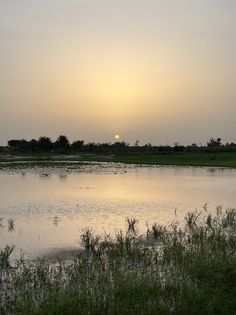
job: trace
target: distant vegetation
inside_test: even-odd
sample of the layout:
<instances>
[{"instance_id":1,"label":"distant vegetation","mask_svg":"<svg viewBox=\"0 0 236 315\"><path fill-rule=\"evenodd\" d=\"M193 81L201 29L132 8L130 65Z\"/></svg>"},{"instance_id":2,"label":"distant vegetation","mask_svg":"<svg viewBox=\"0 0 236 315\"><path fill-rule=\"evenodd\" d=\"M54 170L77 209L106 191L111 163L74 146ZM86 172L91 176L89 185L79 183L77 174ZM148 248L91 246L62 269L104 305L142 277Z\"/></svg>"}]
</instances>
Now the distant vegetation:
<instances>
[{"instance_id":1,"label":"distant vegetation","mask_svg":"<svg viewBox=\"0 0 236 315\"><path fill-rule=\"evenodd\" d=\"M211 138L207 144L203 145L194 143L186 146L176 143L172 146L164 145L155 146L149 143L144 145L139 145L139 141L136 141L134 145L131 145L123 141L112 143L86 143L82 140L78 140L71 143L65 135L60 135L54 143L49 137L41 137L37 140L33 138L29 141L23 139L21 140L8 140L8 147L2 148L1 152L31 154L44 153L65 154L82 153L105 154L143 154L141 153L158 154L185 153L191 152L195 153L206 152L236 152L236 143L227 143L223 144L221 138Z\"/></svg>"},{"instance_id":2,"label":"distant vegetation","mask_svg":"<svg viewBox=\"0 0 236 315\"><path fill-rule=\"evenodd\" d=\"M134 314L187 315L195 314L200 315L212 315L219 314L231 315L235 314L236 304L236 209L229 209L224 211L218 206L215 215L208 213L206 207L200 213L194 212L188 213L185 218L185 224L181 226L174 222L167 226L157 224L149 225L145 235L138 235L137 230L138 221L132 218L127 220L128 226L127 233L118 232L114 237L107 235L97 235L90 229L85 229L81 237L81 243L84 249L78 253L73 262L69 263L58 262L54 264L49 264L45 262L30 262L20 259L14 267L10 265L10 256L15 247L8 246L0 251L0 315L17 314L43 315L112 314L130 315Z\"/></svg>"},{"instance_id":3,"label":"distant vegetation","mask_svg":"<svg viewBox=\"0 0 236 315\"><path fill-rule=\"evenodd\" d=\"M3 162L2 166L6 166L8 161L11 165L20 161L39 163L42 161L55 162L64 160L68 161L78 161L115 162L137 164L168 165L199 166L231 167L236 168L236 143L222 143L221 138L211 138L206 145L194 144L184 146L176 143L172 146L166 145L155 145L150 144L140 145L138 140L132 145L123 141L119 141L112 143L86 143L82 140L78 140L71 143L65 135L61 135L54 142L48 137L41 137L37 140L33 139L29 141L25 140L8 140L8 147L0 147L0 162Z\"/></svg>"}]
</instances>

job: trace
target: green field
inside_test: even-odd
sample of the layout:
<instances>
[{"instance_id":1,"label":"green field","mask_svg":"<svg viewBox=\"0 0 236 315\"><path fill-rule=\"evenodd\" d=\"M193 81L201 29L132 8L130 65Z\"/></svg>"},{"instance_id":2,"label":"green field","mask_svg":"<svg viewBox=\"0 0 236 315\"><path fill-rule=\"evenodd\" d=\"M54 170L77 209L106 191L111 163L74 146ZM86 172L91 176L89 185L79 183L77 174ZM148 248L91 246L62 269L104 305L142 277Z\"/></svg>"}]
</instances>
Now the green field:
<instances>
[{"instance_id":1,"label":"green field","mask_svg":"<svg viewBox=\"0 0 236 315\"><path fill-rule=\"evenodd\" d=\"M228 153L220 152L222 153L186 153L164 154L133 154L128 155L124 154L120 155L98 155L94 154L54 155L52 154L48 155L42 154L44 155L0 155L0 161L3 166L5 161L6 162L16 163L20 161L32 161L36 162L45 161L49 161L53 162L60 161L92 161L117 162L139 164L166 165L198 166L232 167L236 168L236 152Z\"/></svg>"},{"instance_id":2,"label":"green field","mask_svg":"<svg viewBox=\"0 0 236 315\"><path fill-rule=\"evenodd\" d=\"M153 155L136 155L118 156L114 158L115 161L127 163L155 164L158 165L170 165L203 166L209 166L232 167L236 167L236 153L218 153L214 154L206 153L200 153L196 154L192 153L186 153L184 154L181 153L177 154L163 154L157 155L159 154Z\"/></svg>"}]
</instances>

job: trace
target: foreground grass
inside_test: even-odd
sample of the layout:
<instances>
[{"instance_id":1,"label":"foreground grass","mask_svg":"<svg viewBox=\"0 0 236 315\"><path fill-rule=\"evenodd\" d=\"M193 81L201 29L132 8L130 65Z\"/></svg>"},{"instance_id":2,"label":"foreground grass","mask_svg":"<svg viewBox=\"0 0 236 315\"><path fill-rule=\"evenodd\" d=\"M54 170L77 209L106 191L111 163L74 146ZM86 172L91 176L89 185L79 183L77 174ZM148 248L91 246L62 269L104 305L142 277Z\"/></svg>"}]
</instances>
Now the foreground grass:
<instances>
[{"instance_id":1,"label":"foreground grass","mask_svg":"<svg viewBox=\"0 0 236 315\"><path fill-rule=\"evenodd\" d=\"M129 220L129 231L125 234L119 233L113 238L108 235L97 236L89 229L85 229L80 239L85 250L76 256L72 264L59 263L54 265L49 265L43 262L28 264L22 260L18 262L16 268L10 268L7 262L12 249L2 250L0 254L0 293L1 299L0 314L30 314L34 315L85 314L175 314L183 315L192 314L236 314L236 209L230 209L223 213L222 209L218 207L215 216L206 213L202 214L190 213L186 214L186 225L181 228L174 223L166 227L155 224L147 228L146 235L136 236L136 220Z\"/></svg>"},{"instance_id":2,"label":"foreground grass","mask_svg":"<svg viewBox=\"0 0 236 315\"><path fill-rule=\"evenodd\" d=\"M166 165L200 166L234 167L236 167L236 152L222 152L218 153L186 153L164 154L136 154L128 155L124 154L118 155L100 155L92 154L58 155L27 155L9 156L4 154L0 155L0 166L4 166L4 163L10 163L14 165L18 162L23 162L21 161L30 162L44 162L48 161L52 162L63 161L83 161L112 162L116 162L138 164Z\"/></svg>"}]
</instances>

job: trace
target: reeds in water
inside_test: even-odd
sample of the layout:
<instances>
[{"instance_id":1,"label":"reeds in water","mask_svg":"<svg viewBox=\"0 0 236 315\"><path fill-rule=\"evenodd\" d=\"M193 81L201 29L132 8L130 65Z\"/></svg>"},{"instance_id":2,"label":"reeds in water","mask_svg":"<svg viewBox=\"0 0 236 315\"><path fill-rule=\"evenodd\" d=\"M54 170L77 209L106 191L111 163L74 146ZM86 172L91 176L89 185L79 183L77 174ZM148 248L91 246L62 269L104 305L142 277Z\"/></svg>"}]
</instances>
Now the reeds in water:
<instances>
[{"instance_id":1,"label":"reeds in water","mask_svg":"<svg viewBox=\"0 0 236 315\"><path fill-rule=\"evenodd\" d=\"M159 314L163 315L172 314L182 315L197 314L220 314L231 315L235 314L236 304L236 209L229 209L225 211L218 211L214 214L206 213L190 213L186 215L186 221L184 226L180 226L175 223L165 227L157 224L147 227L147 235L135 235L135 233L126 233L118 232L115 236L107 235L97 235L90 229L85 229L81 237L81 242L85 250L79 253L70 264L59 263L55 265L50 265L43 262L32 264L25 261L19 261L13 269L6 263L13 249L9 248L2 255L4 264L0 264L0 299L0 314L35 314L39 315L62 314ZM146 238L155 240L150 246L145 242Z\"/></svg>"}]
</instances>

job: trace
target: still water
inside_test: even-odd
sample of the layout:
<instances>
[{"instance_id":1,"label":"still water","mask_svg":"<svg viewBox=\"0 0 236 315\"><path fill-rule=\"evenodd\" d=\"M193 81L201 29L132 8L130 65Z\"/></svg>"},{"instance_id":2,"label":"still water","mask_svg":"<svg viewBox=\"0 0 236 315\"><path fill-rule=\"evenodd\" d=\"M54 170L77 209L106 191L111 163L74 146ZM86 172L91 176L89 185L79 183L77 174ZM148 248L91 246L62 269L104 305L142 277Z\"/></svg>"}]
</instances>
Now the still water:
<instances>
[{"instance_id":1,"label":"still water","mask_svg":"<svg viewBox=\"0 0 236 315\"><path fill-rule=\"evenodd\" d=\"M43 255L47 252L79 247L80 234L84 227L91 227L99 233L105 232L110 233L125 229L127 217L134 217L139 220L138 228L140 233L144 232L147 223L155 223L168 224L174 220L181 223L187 211L203 210L203 205L207 203L208 210L214 211L217 206L222 204L224 208L231 207L236 207L236 170L223 168L164 167L147 167L108 163L90 163L84 164L71 163L54 166L36 167L1 168L0 175L0 248L8 244L16 245L16 253L23 252L27 256L33 257Z\"/></svg>"}]
</instances>

